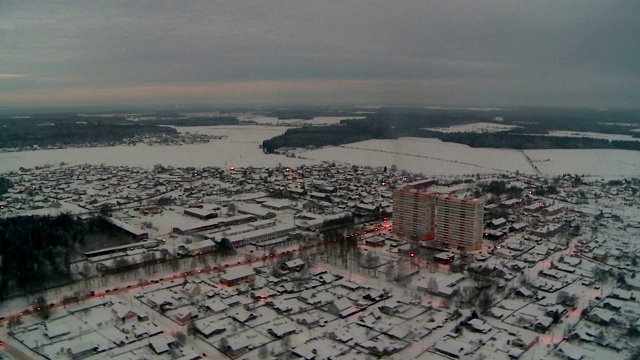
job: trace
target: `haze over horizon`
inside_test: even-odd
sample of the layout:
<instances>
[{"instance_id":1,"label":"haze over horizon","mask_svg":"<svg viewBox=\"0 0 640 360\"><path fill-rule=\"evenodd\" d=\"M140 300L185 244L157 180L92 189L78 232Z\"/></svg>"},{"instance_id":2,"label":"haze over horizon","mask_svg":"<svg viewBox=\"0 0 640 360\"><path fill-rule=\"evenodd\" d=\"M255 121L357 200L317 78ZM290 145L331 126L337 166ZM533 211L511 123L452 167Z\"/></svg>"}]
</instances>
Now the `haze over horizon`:
<instances>
[{"instance_id":1,"label":"haze over horizon","mask_svg":"<svg viewBox=\"0 0 640 360\"><path fill-rule=\"evenodd\" d=\"M0 107L23 106L117 106L173 104L261 104L346 103L402 105L555 106L584 107L637 107L640 102L640 1L534 1L514 0L429 2L423 0L391 1L275 1L220 0L112 2L35 0L26 2L7 0L0 7Z\"/></svg>"}]
</instances>

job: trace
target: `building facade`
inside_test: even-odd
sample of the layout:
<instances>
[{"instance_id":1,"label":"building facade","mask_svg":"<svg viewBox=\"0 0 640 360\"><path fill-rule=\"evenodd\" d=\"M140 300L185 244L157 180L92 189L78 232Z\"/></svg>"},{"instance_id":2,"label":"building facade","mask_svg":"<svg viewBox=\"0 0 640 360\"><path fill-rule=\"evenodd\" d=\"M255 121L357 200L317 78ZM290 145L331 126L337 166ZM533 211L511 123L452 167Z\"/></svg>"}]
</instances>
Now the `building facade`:
<instances>
[{"instance_id":1,"label":"building facade","mask_svg":"<svg viewBox=\"0 0 640 360\"><path fill-rule=\"evenodd\" d=\"M469 250L475 250L479 248L482 240L483 231L484 201L465 196L458 196L450 195L439 197L437 201L437 212L436 221L437 225L436 234L436 240L438 243L448 247Z\"/></svg>"},{"instance_id":2,"label":"building facade","mask_svg":"<svg viewBox=\"0 0 640 360\"><path fill-rule=\"evenodd\" d=\"M396 189L393 193L393 232L403 237L416 240L427 241L435 239L436 207L436 200L438 195L423 188L405 187L406 188Z\"/></svg>"}]
</instances>

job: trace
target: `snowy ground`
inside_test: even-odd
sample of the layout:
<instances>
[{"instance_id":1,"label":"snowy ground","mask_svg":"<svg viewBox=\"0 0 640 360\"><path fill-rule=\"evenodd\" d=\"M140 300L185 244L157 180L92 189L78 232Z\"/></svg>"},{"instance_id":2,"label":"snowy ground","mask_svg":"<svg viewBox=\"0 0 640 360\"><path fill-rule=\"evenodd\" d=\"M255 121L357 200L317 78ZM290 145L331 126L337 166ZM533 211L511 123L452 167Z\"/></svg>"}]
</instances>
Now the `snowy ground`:
<instances>
[{"instance_id":1,"label":"snowy ground","mask_svg":"<svg viewBox=\"0 0 640 360\"><path fill-rule=\"evenodd\" d=\"M546 136L571 137L584 137L602 139L612 140L633 141L640 141L640 138L635 138L629 135L615 134L606 134L590 132L561 131L552 131ZM640 130L639 128L635 130Z\"/></svg>"},{"instance_id":2,"label":"snowy ground","mask_svg":"<svg viewBox=\"0 0 640 360\"><path fill-rule=\"evenodd\" d=\"M478 122L476 123L467 124L463 125L459 125L443 128L426 128L429 130L437 131L446 133L461 132L482 133L507 131L518 127L518 126L495 123Z\"/></svg>"},{"instance_id":3,"label":"snowy ground","mask_svg":"<svg viewBox=\"0 0 640 360\"><path fill-rule=\"evenodd\" d=\"M524 152L532 159L534 163L543 174L550 175L557 175L565 173L610 177L619 176L637 176L640 172L640 152L627 150L587 149L582 150L572 149L570 150L528 150Z\"/></svg>"},{"instance_id":4,"label":"snowy ground","mask_svg":"<svg viewBox=\"0 0 640 360\"><path fill-rule=\"evenodd\" d=\"M251 114L238 114L237 116L240 121L253 121L262 125L285 125L289 126L312 125L323 125L338 124L341 120L354 119L364 119L364 116L336 117L316 117L310 120L295 119L283 120L273 117L263 116Z\"/></svg>"},{"instance_id":5,"label":"snowy ground","mask_svg":"<svg viewBox=\"0 0 640 360\"><path fill-rule=\"evenodd\" d=\"M251 126L231 126L227 127L178 127L178 131L226 136L226 138L199 145L167 146L124 146L0 153L0 172L14 171L21 167L31 168L38 165L57 164L63 161L70 164L98 164L136 166L149 168L156 164L185 167L226 166L251 166L270 167L280 163L295 166L326 161L334 161L357 165L384 166L396 165L400 169L431 175L452 175L486 173L511 172L518 170L522 173L535 174L534 170L525 155L529 156L542 174L552 176L566 173L602 176L606 175L613 176L637 175L640 171L640 157L637 151L596 149L590 150L528 150L523 152L509 149L481 149L453 143L446 143L436 139L404 138L393 140L370 140L345 145L298 152L299 158L289 158L281 155L265 154L259 147L263 140L282 134L287 127Z\"/></svg>"}]
</instances>

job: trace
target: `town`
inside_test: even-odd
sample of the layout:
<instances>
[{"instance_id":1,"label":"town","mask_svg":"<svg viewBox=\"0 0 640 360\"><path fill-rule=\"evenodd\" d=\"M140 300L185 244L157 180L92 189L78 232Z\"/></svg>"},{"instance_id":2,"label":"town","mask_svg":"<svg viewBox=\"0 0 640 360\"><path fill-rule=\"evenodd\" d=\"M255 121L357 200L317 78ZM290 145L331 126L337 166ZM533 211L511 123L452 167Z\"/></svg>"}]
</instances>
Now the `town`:
<instances>
[{"instance_id":1,"label":"town","mask_svg":"<svg viewBox=\"0 0 640 360\"><path fill-rule=\"evenodd\" d=\"M150 169L96 165L61 165L21 169L1 175L12 185L0 199L0 217L70 214L82 221L101 219L110 229L110 235L92 238L71 257L71 282L26 296L15 290L1 310L5 352L53 359L191 359L206 358L255 359L477 359L562 358L566 359L635 358L640 354L640 306L636 300L640 286L635 276L640 242L640 178L605 179L568 174L552 178L516 173L431 177L400 170L395 166L379 168L327 162L309 166L176 168L157 165Z\"/></svg>"}]
</instances>

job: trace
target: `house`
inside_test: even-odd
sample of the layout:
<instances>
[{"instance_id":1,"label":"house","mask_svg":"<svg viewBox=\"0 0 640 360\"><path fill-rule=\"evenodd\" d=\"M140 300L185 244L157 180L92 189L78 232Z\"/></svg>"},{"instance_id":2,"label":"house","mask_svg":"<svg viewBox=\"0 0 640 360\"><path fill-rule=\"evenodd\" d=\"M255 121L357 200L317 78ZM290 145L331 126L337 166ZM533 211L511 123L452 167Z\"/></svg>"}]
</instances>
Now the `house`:
<instances>
[{"instance_id":1,"label":"house","mask_svg":"<svg viewBox=\"0 0 640 360\"><path fill-rule=\"evenodd\" d=\"M217 212L211 210L207 210L200 208L195 207L197 208L191 208L185 209L183 213L188 216L194 217L203 220L208 220L216 218L219 216Z\"/></svg>"},{"instance_id":2,"label":"house","mask_svg":"<svg viewBox=\"0 0 640 360\"><path fill-rule=\"evenodd\" d=\"M348 317L362 310L353 306L351 302L346 298L340 298L327 305L327 312L333 314L342 318Z\"/></svg>"},{"instance_id":3,"label":"house","mask_svg":"<svg viewBox=\"0 0 640 360\"><path fill-rule=\"evenodd\" d=\"M329 332L327 336L332 339L336 340L343 343L347 343L352 340L353 340L353 332L351 331L347 328L342 327L335 330L331 332Z\"/></svg>"},{"instance_id":4,"label":"house","mask_svg":"<svg viewBox=\"0 0 640 360\"><path fill-rule=\"evenodd\" d=\"M281 313L285 313L290 311L294 308L291 302L287 300L280 299L276 299L269 302L268 301L268 305L278 312Z\"/></svg>"},{"instance_id":5,"label":"house","mask_svg":"<svg viewBox=\"0 0 640 360\"><path fill-rule=\"evenodd\" d=\"M180 290L182 293L189 297L194 297L200 295L200 288L197 284L193 282L189 282L181 289Z\"/></svg>"},{"instance_id":6,"label":"house","mask_svg":"<svg viewBox=\"0 0 640 360\"><path fill-rule=\"evenodd\" d=\"M580 360L590 358L592 354L592 352L586 349L581 346L572 344L567 342L562 342L555 351L560 357L569 360Z\"/></svg>"},{"instance_id":7,"label":"house","mask_svg":"<svg viewBox=\"0 0 640 360\"><path fill-rule=\"evenodd\" d=\"M617 288L610 295L611 298L626 301L635 301L636 297L634 296L633 292Z\"/></svg>"},{"instance_id":8,"label":"house","mask_svg":"<svg viewBox=\"0 0 640 360\"><path fill-rule=\"evenodd\" d=\"M548 207L541 210L541 214L545 216L554 216L563 213L565 209L565 206L561 204L556 204L558 205L553 205Z\"/></svg>"},{"instance_id":9,"label":"house","mask_svg":"<svg viewBox=\"0 0 640 360\"><path fill-rule=\"evenodd\" d=\"M613 311L601 308L595 308L587 315L587 319L594 322L604 325L614 324L618 322L616 315Z\"/></svg>"},{"instance_id":10,"label":"house","mask_svg":"<svg viewBox=\"0 0 640 360\"><path fill-rule=\"evenodd\" d=\"M355 291L359 289L361 287L360 285L350 281L344 281L340 283L340 286L347 289L351 291Z\"/></svg>"},{"instance_id":11,"label":"house","mask_svg":"<svg viewBox=\"0 0 640 360\"><path fill-rule=\"evenodd\" d=\"M384 238L380 237L370 237L365 240L365 245L372 247L382 247L386 244L386 240Z\"/></svg>"},{"instance_id":12,"label":"house","mask_svg":"<svg viewBox=\"0 0 640 360\"><path fill-rule=\"evenodd\" d=\"M306 326L307 328L311 328L315 327L319 325L323 319L319 314L313 311L309 312L301 313L296 320L299 324Z\"/></svg>"},{"instance_id":13,"label":"house","mask_svg":"<svg viewBox=\"0 0 640 360\"><path fill-rule=\"evenodd\" d=\"M178 322L183 324L189 322L190 320L198 317L198 313L196 309L191 309L187 308L181 311L175 315L175 318Z\"/></svg>"},{"instance_id":14,"label":"house","mask_svg":"<svg viewBox=\"0 0 640 360\"><path fill-rule=\"evenodd\" d=\"M62 326L58 326L52 325L54 326L47 325L46 321L44 324L45 329L44 332L46 336L50 339L54 339L60 336L66 335L70 333L70 330L66 327Z\"/></svg>"},{"instance_id":15,"label":"house","mask_svg":"<svg viewBox=\"0 0 640 360\"><path fill-rule=\"evenodd\" d=\"M549 224L542 226L532 230L532 234L536 236L538 236L545 239L553 236L559 233L562 229L564 225L562 224Z\"/></svg>"},{"instance_id":16,"label":"house","mask_svg":"<svg viewBox=\"0 0 640 360\"><path fill-rule=\"evenodd\" d=\"M233 318L237 321L244 324L244 323L248 322L257 318L258 316L256 313L250 312L241 308L234 312L229 315L229 316Z\"/></svg>"},{"instance_id":17,"label":"house","mask_svg":"<svg viewBox=\"0 0 640 360\"><path fill-rule=\"evenodd\" d=\"M131 319L135 319L138 317L137 313L127 308L122 304L120 303L115 303L111 308L112 313L114 314L117 319L123 323L124 323Z\"/></svg>"},{"instance_id":18,"label":"house","mask_svg":"<svg viewBox=\"0 0 640 360\"><path fill-rule=\"evenodd\" d=\"M266 329L270 334L279 339L296 332L297 328L295 324L296 323L287 322L283 323L275 323Z\"/></svg>"},{"instance_id":19,"label":"house","mask_svg":"<svg viewBox=\"0 0 640 360\"><path fill-rule=\"evenodd\" d=\"M242 268L237 268L230 270L226 273L220 276L220 283L227 286L233 286L237 285L241 283L250 282L255 279L255 273L253 269L245 267L240 267Z\"/></svg>"},{"instance_id":20,"label":"house","mask_svg":"<svg viewBox=\"0 0 640 360\"><path fill-rule=\"evenodd\" d=\"M370 354L379 357L387 357L398 352L399 352L408 346L407 342L395 340L391 340L385 337L380 336L374 339L366 341L362 345L363 347L368 349Z\"/></svg>"},{"instance_id":21,"label":"house","mask_svg":"<svg viewBox=\"0 0 640 360\"><path fill-rule=\"evenodd\" d=\"M553 324L553 320L552 318L544 317L539 317L541 318L537 318L533 325L535 331L542 333L546 332L551 326Z\"/></svg>"},{"instance_id":22,"label":"house","mask_svg":"<svg viewBox=\"0 0 640 360\"><path fill-rule=\"evenodd\" d=\"M87 341L81 341L77 342L74 342L72 346L67 349L67 354L73 359L80 359L91 355L97 352L98 346L91 342Z\"/></svg>"},{"instance_id":23,"label":"house","mask_svg":"<svg viewBox=\"0 0 640 360\"><path fill-rule=\"evenodd\" d=\"M234 358L238 357L243 354L249 351L253 346L252 344L248 343L246 339L243 338L239 339L233 339L229 340L225 353L231 357Z\"/></svg>"},{"instance_id":24,"label":"house","mask_svg":"<svg viewBox=\"0 0 640 360\"><path fill-rule=\"evenodd\" d=\"M516 295L521 297L528 298L532 299L535 298L535 294L526 288L522 287L519 287L515 292Z\"/></svg>"},{"instance_id":25,"label":"house","mask_svg":"<svg viewBox=\"0 0 640 360\"><path fill-rule=\"evenodd\" d=\"M469 320L467 323L468 327L473 331L485 334L491 331L493 329L492 328L489 324L482 320L477 318L476 318Z\"/></svg>"},{"instance_id":26,"label":"house","mask_svg":"<svg viewBox=\"0 0 640 360\"><path fill-rule=\"evenodd\" d=\"M280 269L280 270L284 272L295 271L299 271L303 269L305 265L304 261L300 259L295 259L288 261L281 264Z\"/></svg>"},{"instance_id":27,"label":"house","mask_svg":"<svg viewBox=\"0 0 640 360\"><path fill-rule=\"evenodd\" d=\"M149 339L149 345L154 352L159 355L164 353L168 353L170 350L170 345L176 342L176 341L173 337L165 335L166 336L156 336Z\"/></svg>"},{"instance_id":28,"label":"house","mask_svg":"<svg viewBox=\"0 0 640 360\"><path fill-rule=\"evenodd\" d=\"M329 194L320 192L313 192L309 194L310 197L315 200L323 200L321 201L331 202L331 198Z\"/></svg>"},{"instance_id":29,"label":"house","mask_svg":"<svg viewBox=\"0 0 640 360\"><path fill-rule=\"evenodd\" d=\"M441 264L448 264L454 261L455 259L455 254L448 252L443 252L436 254L434 257L434 261Z\"/></svg>"},{"instance_id":30,"label":"house","mask_svg":"<svg viewBox=\"0 0 640 360\"><path fill-rule=\"evenodd\" d=\"M205 337L208 338L215 335L223 333L227 330L228 325L216 319L207 318L205 319L199 320L194 323L197 331Z\"/></svg>"},{"instance_id":31,"label":"house","mask_svg":"<svg viewBox=\"0 0 640 360\"><path fill-rule=\"evenodd\" d=\"M450 338L446 338L443 340L439 340L433 345L433 349L438 352L444 355L455 359L459 359L468 354L472 353L473 347L469 343L461 341L456 339Z\"/></svg>"},{"instance_id":32,"label":"house","mask_svg":"<svg viewBox=\"0 0 640 360\"><path fill-rule=\"evenodd\" d=\"M209 300L205 302L203 306L207 309L214 314L218 314L223 312L227 310L229 307L228 305L218 299L214 300Z\"/></svg>"},{"instance_id":33,"label":"house","mask_svg":"<svg viewBox=\"0 0 640 360\"><path fill-rule=\"evenodd\" d=\"M305 344L300 344L302 345L298 345L291 350L292 353L299 358L306 360L315 360L318 354L318 353L317 349L313 348Z\"/></svg>"},{"instance_id":34,"label":"house","mask_svg":"<svg viewBox=\"0 0 640 360\"><path fill-rule=\"evenodd\" d=\"M513 223L509 228L509 232L517 232L525 230L527 228L527 224L525 223Z\"/></svg>"},{"instance_id":35,"label":"house","mask_svg":"<svg viewBox=\"0 0 640 360\"><path fill-rule=\"evenodd\" d=\"M386 294L382 291L370 288L368 288L366 293L362 296L363 299L368 301L375 302L382 300L386 298Z\"/></svg>"},{"instance_id":36,"label":"house","mask_svg":"<svg viewBox=\"0 0 640 360\"><path fill-rule=\"evenodd\" d=\"M502 217L499 218L495 219L494 219L487 223L486 226L488 228L495 230L499 229L507 225L507 220Z\"/></svg>"}]
</instances>

